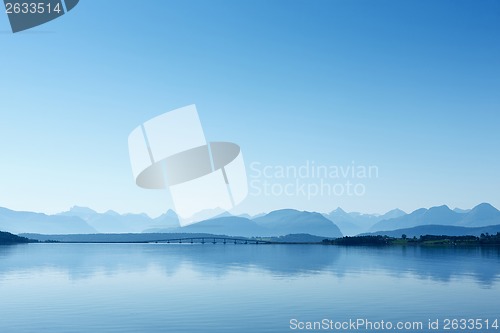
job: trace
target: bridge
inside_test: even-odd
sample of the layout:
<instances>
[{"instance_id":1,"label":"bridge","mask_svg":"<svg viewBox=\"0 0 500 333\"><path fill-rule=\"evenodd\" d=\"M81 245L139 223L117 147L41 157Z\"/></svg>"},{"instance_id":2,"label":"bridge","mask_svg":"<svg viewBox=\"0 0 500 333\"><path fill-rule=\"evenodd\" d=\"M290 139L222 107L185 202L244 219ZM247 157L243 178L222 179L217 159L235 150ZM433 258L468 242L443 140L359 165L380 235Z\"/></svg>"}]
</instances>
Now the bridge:
<instances>
[{"instance_id":1,"label":"bridge","mask_svg":"<svg viewBox=\"0 0 500 333\"><path fill-rule=\"evenodd\" d=\"M184 238L179 238L167 239L155 240L147 241L147 243L164 243L171 244L169 243L176 244L174 243L181 244L185 243L190 244L200 243L203 244L209 243L214 244L222 243L221 244L272 244L272 242L263 240L251 239L240 238L228 237L188 237Z\"/></svg>"}]
</instances>

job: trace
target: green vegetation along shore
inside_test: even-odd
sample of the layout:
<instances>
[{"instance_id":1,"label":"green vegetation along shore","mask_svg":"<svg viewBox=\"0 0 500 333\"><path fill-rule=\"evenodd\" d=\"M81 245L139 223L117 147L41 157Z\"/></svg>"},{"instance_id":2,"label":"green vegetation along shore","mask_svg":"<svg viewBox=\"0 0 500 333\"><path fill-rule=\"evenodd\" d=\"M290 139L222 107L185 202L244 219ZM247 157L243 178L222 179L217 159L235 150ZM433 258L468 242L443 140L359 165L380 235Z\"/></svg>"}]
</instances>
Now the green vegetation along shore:
<instances>
[{"instance_id":1,"label":"green vegetation along shore","mask_svg":"<svg viewBox=\"0 0 500 333\"><path fill-rule=\"evenodd\" d=\"M360 236L346 237L334 239L325 239L322 243L326 245L360 245L379 246L402 245L444 246L467 246L471 245L478 246L500 246L500 232L494 235L487 234L482 234L478 237L474 236L451 236L441 235L443 236L427 235L418 237L408 238L404 234L399 238L384 236Z\"/></svg>"}]
</instances>

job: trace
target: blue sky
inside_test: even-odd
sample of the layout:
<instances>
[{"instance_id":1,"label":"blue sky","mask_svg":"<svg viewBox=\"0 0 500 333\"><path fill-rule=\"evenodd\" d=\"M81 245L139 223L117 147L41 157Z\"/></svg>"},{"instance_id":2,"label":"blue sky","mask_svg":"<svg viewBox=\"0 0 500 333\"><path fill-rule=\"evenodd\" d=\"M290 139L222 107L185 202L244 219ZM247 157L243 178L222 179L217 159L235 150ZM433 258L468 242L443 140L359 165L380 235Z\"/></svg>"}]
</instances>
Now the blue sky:
<instances>
[{"instance_id":1,"label":"blue sky","mask_svg":"<svg viewBox=\"0 0 500 333\"><path fill-rule=\"evenodd\" d=\"M310 200L302 196L249 196L237 211L254 213L287 207L325 212L340 206L346 210L381 213L396 207L407 210L444 204L467 208L486 201L500 208L500 153L500 1L291 1L159 1L82 0L73 11L54 21L26 32L12 34L5 14L0 15L1 73L0 88L0 207L54 213L76 205L89 206L99 211L142 212L157 216L173 206L167 191L148 191L135 186L129 165L127 135L138 125L160 113L195 103L209 141L230 141L240 144L248 168L252 162L276 166L301 166L308 161L327 166L376 165L379 171L377 178L359 180L367 191L361 196L317 196Z\"/></svg>"}]
</instances>

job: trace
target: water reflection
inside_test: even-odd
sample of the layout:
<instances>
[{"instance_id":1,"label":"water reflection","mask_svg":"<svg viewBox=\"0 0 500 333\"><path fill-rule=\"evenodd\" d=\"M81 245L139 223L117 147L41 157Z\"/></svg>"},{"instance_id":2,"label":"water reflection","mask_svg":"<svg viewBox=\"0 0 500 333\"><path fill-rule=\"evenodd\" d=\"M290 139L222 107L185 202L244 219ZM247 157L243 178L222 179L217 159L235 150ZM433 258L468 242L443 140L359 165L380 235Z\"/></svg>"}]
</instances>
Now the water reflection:
<instances>
[{"instance_id":1,"label":"water reflection","mask_svg":"<svg viewBox=\"0 0 500 333\"><path fill-rule=\"evenodd\" d=\"M158 267L168 276L187 266L196 272L212 276L222 276L237 270L261 270L276 277L291 278L327 272L339 276L374 271L380 271L392 276L401 277L411 275L418 278L446 282L457 278L470 277L480 285L488 288L500 278L500 248L465 248L389 247L385 248L367 247L342 247L315 245L236 245L124 244L24 244L22 245L0 246L0 278L11 273L28 274L36 270L55 269L66 272L71 279L84 279L92 276L98 272L111 275L126 271L143 271L153 266Z\"/></svg>"}]
</instances>

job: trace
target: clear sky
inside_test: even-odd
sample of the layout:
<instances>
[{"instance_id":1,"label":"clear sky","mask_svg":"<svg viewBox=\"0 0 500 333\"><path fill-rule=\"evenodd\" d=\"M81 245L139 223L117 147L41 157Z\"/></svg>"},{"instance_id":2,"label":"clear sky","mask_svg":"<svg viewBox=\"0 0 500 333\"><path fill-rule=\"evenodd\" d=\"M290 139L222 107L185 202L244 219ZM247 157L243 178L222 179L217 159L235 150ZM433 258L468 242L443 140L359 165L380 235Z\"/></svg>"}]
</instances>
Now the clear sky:
<instances>
[{"instance_id":1,"label":"clear sky","mask_svg":"<svg viewBox=\"0 0 500 333\"><path fill-rule=\"evenodd\" d=\"M74 10L54 21L23 33L11 34L6 14L0 12L0 207L54 213L75 205L88 206L99 211L145 212L155 217L173 206L168 192L145 190L135 186L129 164L127 136L138 125L161 113L190 104L196 104L208 140L239 143L251 178L257 175L250 166L298 166L309 164L331 166L377 166L378 177L350 180L363 185L364 195L271 195L252 193L237 211L255 213L285 207L326 212L340 206L349 211L380 213L398 207L406 211L443 204L465 208L487 201L500 208L500 1L416 0L401 1L267 0L243 1L224 0L170 1L82 0ZM292 183L293 178L277 179L263 179L278 184ZM307 184L318 184L321 179L300 179ZM345 183L346 179L329 179L325 181Z\"/></svg>"}]
</instances>

